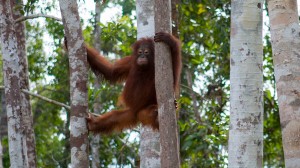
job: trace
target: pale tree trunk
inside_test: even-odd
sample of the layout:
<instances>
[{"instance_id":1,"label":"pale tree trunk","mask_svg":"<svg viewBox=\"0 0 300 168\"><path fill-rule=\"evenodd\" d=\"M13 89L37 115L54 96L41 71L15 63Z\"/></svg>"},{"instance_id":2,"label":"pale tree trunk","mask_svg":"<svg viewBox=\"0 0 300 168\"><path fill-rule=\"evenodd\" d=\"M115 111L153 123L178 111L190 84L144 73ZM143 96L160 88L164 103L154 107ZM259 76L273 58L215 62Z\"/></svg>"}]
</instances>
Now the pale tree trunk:
<instances>
[{"instance_id":1,"label":"pale tree trunk","mask_svg":"<svg viewBox=\"0 0 300 168\"><path fill-rule=\"evenodd\" d=\"M99 168L100 166L100 152L99 154L100 145L99 143L101 138L100 135L101 134L93 134L91 138L90 147L91 145L91 158L92 156L91 164L92 168ZM100 36L101 32L101 27L97 24L100 22L101 14L101 2L99 1L98 0L95 4L95 18L94 37L94 46L99 52L101 48ZM102 96L98 95L99 96L95 97L93 109L94 109L94 113L99 114L102 108L101 106L100 97ZM101 89L100 88L100 78L95 77L95 81L94 86L95 90Z\"/></svg>"},{"instance_id":2,"label":"pale tree trunk","mask_svg":"<svg viewBox=\"0 0 300 168\"><path fill-rule=\"evenodd\" d=\"M187 67L186 72L187 83L190 90L190 93L189 94L192 100L193 111L195 116L196 121L200 124L202 122L201 119L201 118L198 106L197 105L197 99L194 91L193 88L192 74L188 68Z\"/></svg>"},{"instance_id":3,"label":"pale tree trunk","mask_svg":"<svg viewBox=\"0 0 300 168\"><path fill-rule=\"evenodd\" d=\"M90 147L91 145L91 158L92 156L91 164L92 168L99 168L100 166L100 152L99 154L100 145L99 143L101 138L100 135L101 134L93 134L91 138ZM99 112L101 111L101 107L100 102L96 100L97 98L95 99L94 106L94 112ZM95 86L94 84L95 89L100 88L100 83L98 79L96 77L95 82Z\"/></svg>"},{"instance_id":4,"label":"pale tree trunk","mask_svg":"<svg viewBox=\"0 0 300 168\"><path fill-rule=\"evenodd\" d=\"M175 37L179 38L178 29L179 31L179 12L178 7L179 9L179 5L181 2L181 0L171 0L172 14L172 25L173 23L172 29L172 33Z\"/></svg>"},{"instance_id":5,"label":"pale tree trunk","mask_svg":"<svg viewBox=\"0 0 300 168\"><path fill-rule=\"evenodd\" d=\"M16 34L13 25L13 21L11 8L9 0L2 0L0 3L0 20L1 40L1 44L3 60L4 83L5 87L6 106L8 121L8 127L9 149L11 167L16 168L24 168L28 167L26 160L26 151L23 150L27 148L26 147L24 141L25 136L22 125L21 106L22 102L21 101L20 76L20 65L17 48Z\"/></svg>"},{"instance_id":6,"label":"pale tree trunk","mask_svg":"<svg viewBox=\"0 0 300 168\"><path fill-rule=\"evenodd\" d=\"M142 127L140 133L141 134L140 141L140 167L143 168L145 167L150 168L159 168L161 167L160 158L160 153L159 132L157 131L153 131L151 128L147 127ZM154 27L154 1L152 0L137 0L136 2L137 18L137 38L139 39L145 37L153 37L155 32Z\"/></svg>"},{"instance_id":7,"label":"pale tree trunk","mask_svg":"<svg viewBox=\"0 0 300 168\"><path fill-rule=\"evenodd\" d=\"M100 1L100 0L95 3L95 17L94 38L94 45L95 49L97 49L100 53L101 45L101 41L100 37L101 33L101 27L97 24L100 22L102 10L102 5Z\"/></svg>"},{"instance_id":8,"label":"pale tree trunk","mask_svg":"<svg viewBox=\"0 0 300 168\"><path fill-rule=\"evenodd\" d=\"M3 160L2 162L3 158L3 149L1 139L2 139L0 135L0 168L3 168Z\"/></svg>"},{"instance_id":9,"label":"pale tree trunk","mask_svg":"<svg viewBox=\"0 0 300 168\"><path fill-rule=\"evenodd\" d=\"M279 107L281 124L283 145L285 162L285 166L288 168L295 167L299 167L300 163L300 145L299 141L300 131L300 75L300 32L297 7L297 0L283 0L281 1L269 0L268 4L270 19L272 46L275 76Z\"/></svg>"},{"instance_id":10,"label":"pale tree trunk","mask_svg":"<svg viewBox=\"0 0 300 168\"><path fill-rule=\"evenodd\" d=\"M263 74L262 65L263 55L262 32L262 10L263 0L257 0L248 1L240 0L234 0L230 2L232 7L231 14L231 33L230 48L231 52L230 71L230 117L229 140L229 167L239 167L244 168L253 167L262 168L263 146Z\"/></svg>"},{"instance_id":11,"label":"pale tree trunk","mask_svg":"<svg viewBox=\"0 0 300 168\"><path fill-rule=\"evenodd\" d=\"M179 146L178 133L177 121L174 102L174 96L172 68L171 54L169 48L163 43L155 43L155 84L158 106L158 113L160 129L159 128L160 136L161 158L161 167L180 168ZM160 1L162 0L155 0L154 8L155 32L171 32L171 0Z\"/></svg>"},{"instance_id":12,"label":"pale tree trunk","mask_svg":"<svg viewBox=\"0 0 300 168\"><path fill-rule=\"evenodd\" d=\"M84 46L84 40L82 35L82 31L79 18L77 0L59 0L60 8L64 26L65 32L67 39L67 45L69 58L70 76L70 85L71 105L70 128L70 135L71 157L71 167L82 168L88 167L89 163L88 150L89 146L88 141L88 132L85 117L87 117L88 107L87 99L88 97L87 93L88 67L87 63L86 50Z\"/></svg>"},{"instance_id":13,"label":"pale tree trunk","mask_svg":"<svg viewBox=\"0 0 300 168\"><path fill-rule=\"evenodd\" d=\"M5 97L4 89L2 90L0 90L1 96L0 94L1 98L1 106L0 121L0 140L1 142L2 138L8 135L7 126L8 126L7 123L7 117Z\"/></svg>"},{"instance_id":14,"label":"pale tree trunk","mask_svg":"<svg viewBox=\"0 0 300 168\"><path fill-rule=\"evenodd\" d=\"M30 168L32 168L36 167L36 161L35 140L35 136L33 126L33 121L31 108L30 99L29 95L22 92L21 95L21 101L22 124L26 138L23 139L25 144L26 149L24 149L27 154L27 158L26 159ZM25 90L29 90L28 64L27 56L26 55L26 47L25 30L25 26L24 22L20 22L15 24L15 29L17 40L18 53L20 66L19 65L20 71L20 88ZM20 13L20 9L24 3L20 0L20 1L11 0L11 6L13 15L12 15L14 20L18 19L18 18L22 17L22 14Z\"/></svg>"},{"instance_id":15,"label":"pale tree trunk","mask_svg":"<svg viewBox=\"0 0 300 168\"><path fill-rule=\"evenodd\" d=\"M3 168L3 153L2 138L5 136L7 136L7 119L6 114L5 101L4 90L0 90L1 103L0 122L0 168Z\"/></svg>"}]
</instances>

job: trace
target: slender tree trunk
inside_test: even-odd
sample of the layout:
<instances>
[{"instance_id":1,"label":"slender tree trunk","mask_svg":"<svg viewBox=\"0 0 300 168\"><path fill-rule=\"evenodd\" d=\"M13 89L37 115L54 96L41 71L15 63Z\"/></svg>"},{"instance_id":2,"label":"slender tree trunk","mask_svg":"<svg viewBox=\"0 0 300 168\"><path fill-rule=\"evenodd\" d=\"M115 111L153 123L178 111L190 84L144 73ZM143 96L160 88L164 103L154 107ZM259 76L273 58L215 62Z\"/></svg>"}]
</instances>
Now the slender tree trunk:
<instances>
[{"instance_id":1,"label":"slender tree trunk","mask_svg":"<svg viewBox=\"0 0 300 168\"><path fill-rule=\"evenodd\" d=\"M229 167L239 167L243 168L254 167L262 167L263 147L263 81L262 62L263 56L262 33L262 0L247 1L241 0L231 0L232 7L231 14L231 48L230 93L230 119L229 142Z\"/></svg>"},{"instance_id":2,"label":"slender tree trunk","mask_svg":"<svg viewBox=\"0 0 300 168\"><path fill-rule=\"evenodd\" d=\"M23 139L26 146L27 157L26 159L30 168L32 168L36 167L36 161L35 140L35 136L33 126L33 121L31 108L30 99L29 95L22 92L21 93L21 99L22 105L21 109L22 117L22 124L26 138ZM28 64L27 56L26 53L26 49L25 26L24 22L20 22L15 24L15 28L17 40L18 52L20 67L20 88L22 89L29 90ZM12 15L14 20L15 20L23 16L20 12L20 8L21 8L23 4L22 0L17 1L13 0L11 0L11 6L13 15Z\"/></svg>"},{"instance_id":3,"label":"slender tree trunk","mask_svg":"<svg viewBox=\"0 0 300 168\"><path fill-rule=\"evenodd\" d=\"M100 166L100 152L99 154L100 145L99 143L101 138L99 134L96 134L92 136L90 144L91 148L91 149L92 154L91 152L92 161L91 159L92 168L99 168Z\"/></svg>"},{"instance_id":4,"label":"slender tree trunk","mask_svg":"<svg viewBox=\"0 0 300 168\"><path fill-rule=\"evenodd\" d=\"M141 136L140 145L140 167L143 168L145 167L150 168L161 168L160 157L159 131L154 131L150 128L146 127L142 127L140 132ZM137 38L139 39L145 37L153 37L155 32L154 27L154 1L152 0L138 0L136 1L137 19Z\"/></svg>"},{"instance_id":5,"label":"slender tree trunk","mask_svg":"<svg viewBox=\"0 0 300 168\"><path fill-rule=\"evenodd\" d=\"M3 168L3 153L2 138L5 136L7 136L7 118L6 114L5 101L4 90L0 90L1 103L0 106L1 104L0 119L0 168Z\"/></svg>"},{"instance_id":6,"label":"slender tree trunk","mask_svg":"<svg viewBox=\"0 0 300 168\"><path fill-rule=\"evenodd\" d=\"M101 28L98 24L100 21L102 9L101 8L101 3L102 2L98 1L95 4L95 18L94 37L94 46L99 52L101 49L101 44L100 40ZM99 143L101 138L100 135L101 134L95 134L93 135L92 136L90 146L91 146L92 166L92 168L99 168L100 166L100 152L99 154L100 145ZM95 96L94 104L93 108L95 113L100 114L100 112L102 108L100 100L101 96L99 94L96 98ZM101 89L100 88L100 79L96 77L95 76L95 81L94 86L95 90Z\"/></svg>"},{"instance_id":7,"label":"slender tree trunk","mask_svg":"<svg viewBox=\"0 0 300 168\"><path fill-rule=\"evenodd\" d=\"M0 106L1 104L0 119L0 168L3 168L3 153L2 138L4 135L4 133L2 133L7 131L7 123L3 124L4 119L3 119L6 113L4 100L4 91L0 90L1 103ZM7 119L6 117L5 119Z\"/></svg>"},{"instance_id":8,"label":"slender tree trunk","mask_svg":"<svg viewBox=\"0 0 300 168\"><path fill-rule=\"evenodd\" d=\"M3 137L8 135L7 124L7 119L6 104L5 95L4 90L2 90L0 91L1 95L0 94L1 98L1 106L0 121L0 137L3 138Z\"/></svg>"},{"instance_id":9,"label":"slender tree trunk","mask_svg":"<svg viewBox=\"0 0 300 168\"><path fill-rule=\"evenodd\" d=\"M5 104L6 104L5 101L5 97L4 90L0 90L1 103L0 120L0 168L3 168L3 153L2 138L5 136L7 136L7 120Z\"/></svg>"},{"instance_id":10,"label":"slender tree trunk","mask_svg":"<svg viewBox=\"0 0 300 168\"><path fill-rule=\"evenodd\" d=\"M173 78L171 59L171 55L169 49L165 44L161 43L155 43L155 83L158 106L158 113L160 129L160 136L161 158L161 167L179 168L180 166L179 148L178 133L176 114L175 110L174 101ZM160 1L162 0L155 0L154 10L155 16L155 32L171 32L171 0Z\"/></svg>"},{"instance_id":11,"label":"slender tree trunk","mask_svg":"<svg viewBox=\"0 0 300 168\"><path fill-rule=\"evenodd\" d=\"M86 50L84 46L84 40L82 35L82 31L79 18L77 0L59 0L60 8L63 20L64 28L68 43L67 44L69 57L70 77L70 88L71 100L70 135L71 157L71 167L78 168L84 168L88 167L89 163L88 150L89 146L88 141L88 132L85 117L87 116L88 108L87 98L88 98L87 92L88 68L86 54Z\"/></svg>"},{"instance_id":12,"label":"slender tree trunk","mask_svg":"<svg viewBox=\"0 0 300 168\"><path fill-rule=\"evenodd\" d=\"M100 1L97 1L95 4L95 17L94 34L94 44L95 50L96 48L99 52L101 48L101 41L100 37L101 33L101 28L98 24L100 21L102 10L102 6L100 5L102 5Z\"/></svg>"},{"instance_id":13,"label":"slender tree trunk","mask_svg":"<svg viewBox=\"0 0 300 168\"><path fill-rule=\"evenodd\" d=\"M300 115L299 111L300 107L300 68L300 31L297 4L297 0L283 0L281 1L269 0L268 4L270 19L272 46L274 66L276 85L278 96L279 107L282 132L283 145L285 162L285 167L290 168L299 167L300 159L300 147L299 143L300 129Z\"/></svg>"},{"instance_id":14,"label":"slender tree trunk","mask_svg":"<svg viewBox=\"0 0 300 168\"><path fill-rule=\"evenodd\" d=\"M6 106L8 121L8 127L9 149L11 167L16 168L24 168L28 167L26 160L27 156L26 157L27 152L23 150L27 148L23 142L25 137L22 125L21 106L22 102L21 101L20 76L20 64L18 54L18 48L16 38L16 34L13 25L13 20L11 8L9 0L2 0L0 3L0 19L1 41L1 45L3 58L3 62L4 82L5 88Z\"/></svg>"},{"instance_id":15,"label":"slender tree trunk","mask_svg":"<svg viewBox=\"0 0 300 168\"><path fill-rule=\"evenodd\" d=\"M179 38L178 29L179 31L179 12L178 7L179 9L179 5L181 2L181 0L171 0L172 14L172 33L175 37Z\"/></svg>"},{"instance_id":16,"label":"slender tree trunk","mask_svg":"<svg viewBox=\"0 0 300 168\"><path fill-rule=\"evenodd\" d=\"M2 140L1 142L2 138L0 135L0 168L3 168L3 160L2 162L3 158L3 153Z\"/></svg>"},{"instance_id":17,"label":"slender tree trunk","mask_svg":"<svg viewBox=\"0 0 300 168\"><path fill-rule=\"evenodd\" d=\"M199 112L199 108L197 106L197 99L195 94L193 90L193 86L192 75L189 69L186 69L186 75L188 87L191 89L189 94L192 100L192 104L195 117L196 121L200 124L202 121L201 122L201 117Z\"/></svg>"}]
</instances>

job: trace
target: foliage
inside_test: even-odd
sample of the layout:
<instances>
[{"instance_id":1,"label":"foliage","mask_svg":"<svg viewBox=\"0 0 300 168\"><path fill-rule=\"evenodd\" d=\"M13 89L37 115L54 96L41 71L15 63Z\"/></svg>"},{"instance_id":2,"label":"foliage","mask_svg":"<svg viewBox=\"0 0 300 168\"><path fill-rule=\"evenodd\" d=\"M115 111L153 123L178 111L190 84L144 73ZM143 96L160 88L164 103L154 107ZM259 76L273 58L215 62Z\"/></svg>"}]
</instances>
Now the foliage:
<instances>
[{"instance_id":1,"label":"foliage","mask_svg":"<svg viewBox=\"0 0 300 168\"><path fill-rule=\"evenodd\" d=\"M224 94L215 95L211 96L207 89L212 85L217 85L221 93L229 93L228 79L229 77L229 15L229 1L201 1L201 3L192 3L187 0L180 5L180 25L179 30L181 39L183 43L183 56L184 66L183 73L185 73L185 68L192 72L193 86L189 86L185 75L183 75L182 84L190 88L183 87L180 100L181 104L180 121L179 123L180 129L181 155L183 167L225 167L226 152L228 129L228 106L226 106L228 99L228 95ZM193 109L193 101L190 92L191 87L197 88L197 109ZM195 115L201 116L201 121L195 120Z\"/></svg>"},{"instance_id":2,"label":"foliage","mask_svg":"<svg viewBox=\"0 0 300 168\"><path fill-rule=\"evenodd\" d=\"M46 70L45 68L47 65L47 61L45 58L45 56L43 48L43 38L42 40L43 35L43 31L39 23L34 24L34 25L27 22L26 23L26 27L27 47L27 51L28 61L30 65L28 68L29 68L29 73L30 81L37 81L43 79Z\"/></svg>"},{"instance_id":3,"label":"foliage","mask_svg":"<svg viewBox=\"0 0 300 168\"><path fill-rule=\"evenodd\" d=\"M271 45L270 38L267 34L265 38L266 45L264 47L264 79L265 83L264 96L264 150L263 148L264 154L263 156L264 160L264 165L268 167L284 167L284 156L282 142L282 138L280 122L279 115L279 109L277 100L275 97L276 93L274 89L275 89L275 80L273 64Z\"/></svg>"}]
</instances>

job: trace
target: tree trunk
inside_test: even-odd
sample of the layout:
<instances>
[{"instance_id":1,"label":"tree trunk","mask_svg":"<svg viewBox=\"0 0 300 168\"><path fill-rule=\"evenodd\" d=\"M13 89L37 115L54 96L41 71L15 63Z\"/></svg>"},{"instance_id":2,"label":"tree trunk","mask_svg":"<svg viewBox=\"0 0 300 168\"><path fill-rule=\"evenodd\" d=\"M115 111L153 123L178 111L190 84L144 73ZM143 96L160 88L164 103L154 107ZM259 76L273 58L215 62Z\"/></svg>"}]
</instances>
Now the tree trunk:
<instances>
[{"instance_id":1,"label":"tree trunk","mask_svg":"<svg viewBox=\"0 0 300 168\"><path fill-rule=\"evenodd\" d=\"M88 150L89 146L88 141L88 132L85 117L87 116L88 108L87 97L88 99L87 91L88 69L86 53L86 50L84 46L84 40L82 36L82 30L80 24L80 17L79 19L77 0L59 0L60 8L63 20L64 28L68 43L67 44L69 58L70 76L70 89L71 99L70 134L71 158L71 167L82 168L88 167L89 163Z\"/></svg>"},{"instance_id":2,"label":"tree trunk","mask_svg":"<svg viewBox=\"0 0 300 168\"><path fill-rule=\"evenodd\" d=\"M232 7L231 14L231 43L230 86L230 113L229 148L229 167L262 167L263 147L263 80L262 63L263 55L262 32L262 9L263 1L261 0L250 1L238 0L234 0L230 2Z\"/></svg>"},{"instance_id":3,"label":"tree trunk","mask_svg":"<svg viewBox=\"0 0 300 168\"><path fill-rule=\"evenodd\" d=\"M91 156L92 158L91 163L92 161L91 166L93 168L99 168L100 166L100 152L99 154L100 145L99 143L101 138L100 135L101 134L94 134L91 139L90 145L91 147Z\"/></svg>"},{"instance_id":4,"label":"tree trunk","mask_svg":"<svg viewBox=\"0 0 300 168\"><path fill-rule=\"evenodd\" d=\"M5 104L6 104L5 101L4 90L0 90L0 95L1 99L0 106L1 104L0 119L0 168L3 168L3 153L2 138L5 136L7 136L7 120Z\"/></svg>"},{"instance_id":5,"label":"tree trunk","mask_svg":"<svg viewBox=\"0 0 300 168\"><path fill-rule=\"evenodd\" d=\"M1 45L3 58L3 62L4 82L5 88L6 106L8 121L8 127L9 149L11 167L16 168L24 168L28 167L26 159L27 152L23 150L27 148L24 143L24 138L27 138L24 134L22 123L21 108L22 103L21 101L20 76L20 65L17 48L16 34L13 25L13 20L11 8L9 0L2 0L0 3L0 19L1 41Z\"/></svg>"},{"instance_id":6,"label":"tree trunk","mask_svg":"<svg viewBox=\"0 0 300 168\"><path fill-rule=\"evenodd\" d=\"M101 134L93 134L91 138L90 147L91 145L91 155L92 159L91 162L92 168L99 168L100 166L100 152L99 154L100 145L99 143L101 138L100 135ZM98 0L95 4L95 16L94 35L94 46L99 52L101 49L101 41L100 43L101 28L98 24L100 21L102 9L101 8L101 2L99 1ZM102 108L100 100L101 95L99 95L95 97L94 104L93 109L94 107L94 113L99 114ZM100 88L100 78L95 77L95 82L94 86L95 90L101 89Z\"/></svg>"},{"instance_id":7,"label":"tree trunk","mask_svg":"<svg viewBox=\"0 0 300 168\"><path fill-rule=\"evenodd\" d=\"M179 12L178 7L179 9L179 5L181 2L181 0L171 0L172 14L172 22L173 24L172 29L172 33L175 37L179 38L178 29L179 31Z\"/></svg>"},{"instance_id":8,"label":"tree trunk","mask_svg":"<svg viewBox=\"0 0 300 168\"><path fill-rule=\"evenodd\" d=\"M300 72L299 74L300 66L300 33L298 13L296 0L281 0L283 1L268 0L268 5L270 18L271 36L275 76L279 107L282 132L283 146L284 151L285 165L287 168L294 167L299 167L300 159L300 148L299 144L300 126L300 115L299 111L300 105Z\"/></svg>"},{"instance_id":9,"label":"tree trunk","mask_svg":"<svg viewBox=\"0 0 300 168\"><path fill-rule=\"evenodd\" d=\"M2 140L4 136L7 136L7 121L6 110L5 105L6 107L5 99L4 90L1 90L0 88L0 101L1 99L0 104L1 108L0 109L0 168L3 168L3 151Z\"/></svg>"},{"instance_id":10,"label":"tree trunk","mask_svg":"<svg viewBox=\"0 0 300 168\"><path fill-rule=\"evenodd\" d=\"M3 160L2 162L3 158L3 153L2 140L1 142L2 138L0 135L0 168L3 168Z\"/></svg>"},{"instance_id":11,"label":"tree trunk","mask_svg":"<svg viewBox=\"0 0 300 168\"><path fill-rule=\"evenodd\" d=\"M200 114L199 109L197 105L197 99L195 93L193 89L193 84L192 75L189 69L187 67L186 70L186 75L188 87L191 89L189 94L192 100L193 111L195 116L195 120L200 124L202 123Z\"/></svg>"},{"instance_id":12,"label":"tree trunk","mask_svg":"<svg viewBox=\"0 0 300 168\"><path fill-rule=\"evenodd\" d=\"M100 5L102 5L100 1L96 1L95 6L95 17L94 34L94 44L95 50L96 48L99 52L101 48L101 41L100 37L101 33L101 28L98 23L100 22L101 15L102 11L102 6Z\"/></svg>"},{"instance_id":13,"label":"tree trunk","mask_svg":"<svg viewBox=\"0 0 300 168\"><path fill-rule=\"evenodd\" d=\"M8 133L7 128L8 124L7 126L7 117L5 97L4 89L2 90L0 90L1 96L0 94L1 98L1 106L0 121L0 138L3 138L5 135L6 137ZM0 140L1 142L1 139Z\"/></svg>"},{"instance_id":14,"label":"tree trunk","mask_svg":"<svg viewBox=\"0 0 300 168\"><path fill-rule=\"evenodd\" d=\"M179 168L180 166L179 148L178 133L177 123L174 100L173 77L171 59L171 55L169 49L165 44L161 43L155 43L155 83L158 106L158 113L160 129L160 136L161 158L161 167ZM155 0L154 10L155 16L155 32L171 32L171 0L160 1L162 0Z\"/></svg>"},{"instance_id":15,"label":"tree trunk","mask_svg":"<svg viewBox=\"0 0 300 168\"><path fill-rule=\"evenodd\" d=\"M21 98L22 106L21 110L22 118L22 124L26 138L23 139L26 146L27 158L26 159L30 168L32 168L36 167L36 161L35 140L35 136L33 126L33 121L31 108L30 99L29 95L22 92L21 93ZM24 22L20 22L15 24L15 29L17 40L18 54L20 66L20 88L25 90L29 90L28 64L28 62L26 52L25 26ZM23 16L20 11L20 7L22 7L24 2L20 1L11 0L12 15L14 20L15 20Z\"/></svg>"},{"instance_id":16,"label":"tree trunk","mask_svg":"<svg viewBox=\"0 0 300 168\"><path fill-rule=\"evenodd\" d=\"M145 167L150 168L161 168L160 157L159 131L154 131L150 128L146 127L142 127L140 132L141 136L140 145L140 166L141 168ZM137 38L139 39L145 37L153 37L155 32L154 27L154 1L150 0L137 0L136 2L137 18Z\"/></svg>"}]
</instances>

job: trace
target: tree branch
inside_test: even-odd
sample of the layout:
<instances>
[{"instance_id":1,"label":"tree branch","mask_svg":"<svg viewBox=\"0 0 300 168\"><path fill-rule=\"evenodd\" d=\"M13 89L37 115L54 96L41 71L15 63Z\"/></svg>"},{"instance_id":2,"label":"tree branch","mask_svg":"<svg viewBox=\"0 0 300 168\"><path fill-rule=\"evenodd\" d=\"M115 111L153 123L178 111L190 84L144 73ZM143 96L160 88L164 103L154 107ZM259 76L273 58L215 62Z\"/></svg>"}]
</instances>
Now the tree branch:
<instances>
[{"instance_id":1,"label":"tree branch","mask_svg":"<svg viewBox=\"0 0 300 168\"><path fill-rule=\"evenodd\" d=\"M51 99L45 97L31 92L27 90L23 89L22 88L22 92L27 94L41 99L50 103L55 104L59 106L61 106L67 109L68 110L70 110L70 106L67 105ZM4 86L0 86L0 89L4 89Z\"/></svg>"},{"instance_id":2,"label":"tree branch","mask_svg":"<svg viewBox=\"0 0 300 168\"><path fill-rule=\"evenodd\" d=\"M22 92L27 94L41 99L50 103L66 108L68 110L70 110L70 106L66 105L67 104L61 103L59 102L45 97L31 92L27 90L23 89L22 88ZM95 116L99 116L99 114L97 114L89 112L90 113ZM4 90L4 86L0 86L0 90Z\"/></svg>"},{"instance_id":3,"label":"tree branch","mask_svg":"<svg viewBox=\"0 0 300 168\"><path fill-rule=\"evenodd\" d=\"M38 18L40 17L49 18L53 19L57 21L62 22L62 19L54 16L41 14L34 14L36 15L24 16L19 18L15 20L15 23L21 22L26 20Z\"/></svg>"},{"instance_id":4,"label":"tree branch","mask_svg":"<svg viewBox=\"0 0 300 168\"><path fill-rule=\"evenodd\" d=\"M61 106L67 109L68 110L70 110L70 106L67 105L51 99L45 97L31 92L27 90L23 89L22 88L22 92L27 94L41 99L50 103L55 104L59 106Z\"/></svg>"}]
</instances>

